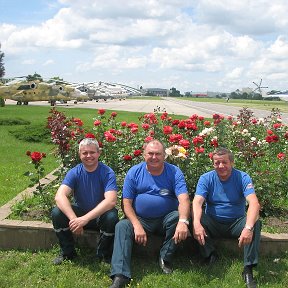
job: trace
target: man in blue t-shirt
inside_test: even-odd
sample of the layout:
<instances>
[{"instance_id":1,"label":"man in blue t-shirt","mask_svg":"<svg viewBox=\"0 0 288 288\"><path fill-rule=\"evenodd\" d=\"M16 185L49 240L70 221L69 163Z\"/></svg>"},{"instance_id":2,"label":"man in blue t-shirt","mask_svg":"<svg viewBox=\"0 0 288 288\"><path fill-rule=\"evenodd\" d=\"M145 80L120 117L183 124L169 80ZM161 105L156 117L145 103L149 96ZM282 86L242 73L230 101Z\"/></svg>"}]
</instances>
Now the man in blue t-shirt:
<instances>
[{"instance_id":1,"label":"man in blue t-shirt","mask_svg":"<svg viewBox=\"0 0 288 288\"><path fill-rule=\"evenodd\" d=\"M131 257L133 242L145 246L147 243L147 232L164 236L164 241L160 250L159 263L160 267L165 274L173 272L170 264L178 243L186 239L188 235L188 231L190 207L190 203L184 176L180 169L176 166L165 162L165 150L163 144L157 140L153 140L144 145L144 162L134 166L129 170L124 180L122 200L123 208L126 218L122 220L116 225L114 246L111 264L111 276L113 282L110 288L119 288L128 285L131 279Z\"/></svg>"},{"instance_id":2,"label":"man in blue t-shirt","mask_svg":"<svg viewBox=\"0 0 288 288\"><path fill-rule=\"evenodd\" d=\"M206 262L210 264L214 263L217 257L213 243L213 238L239 238L238 247L244 246L244 269L242 275L247 287L256 287L256 282L253 277L252 268L257 265L261 228L261 222L258 220L260 207L250 176L244 172L233 168L234 160L234 156L230 150L223 148L217 148L213 154L212 161L213 159L214 170L206 173L201 176L198 182L195 195L193 201L192 213L193 221L193 232L195 239L199 242L201 254L206 258ZM202 209L204 202L206 203L205 212ZM246 201L249 205L246 215Z\"/></svg>"},{"instance_id":3,"label":"man in blue t-shirt","mask_svg":"<svg viewBox=\"0 0 288 288\"><path fill-rule=\"evenodd\" d=\"M115 206L117 202L117 192L116 177L114 171L106 165L98 161L100 154L100 149L98 143L95 139L85 138L79 144L79 156L82 163L69 170L55 196L56 206L52 211L52 218L53 226L61 248L61 254L53 260L54 264L61 264L63 260L72 260L77 255L74 246L74 239L73 235L82 235L85 228L92 229L100 229L100 236L97 248L96 257L100 260L108 261L111 259L113 246L115 227L118 221L118 212ZM72 195L73 202L70 201Z\"/></svg>"}]
</instances>

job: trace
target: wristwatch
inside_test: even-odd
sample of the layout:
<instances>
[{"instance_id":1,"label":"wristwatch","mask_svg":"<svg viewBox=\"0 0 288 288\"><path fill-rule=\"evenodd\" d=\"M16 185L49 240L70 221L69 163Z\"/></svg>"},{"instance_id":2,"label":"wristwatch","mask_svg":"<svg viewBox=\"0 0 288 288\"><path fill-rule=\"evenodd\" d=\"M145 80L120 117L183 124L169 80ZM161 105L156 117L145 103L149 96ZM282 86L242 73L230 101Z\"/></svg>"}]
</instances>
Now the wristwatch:
<instances>
[{"instance_id":1,"label":"wristwatch","mask_svg":"<svg viewBox=\"0 0 288 288\"><path fill-rule=\"evenodd\" d=\"M189 220L187 219L179 219L179 222L182 222L189 226Z\"/></svg>"},{"instance_id":2,"label":"wristwatch","mask_svg":"<svg viewBox=\"0 0 288 288\"><path fill-rule=\"evenodd\" d=\"M254 227L247 225L246 224L244 228L250 230L248 231L252 232L254 231Z\"/></svg>"}]
</instances>

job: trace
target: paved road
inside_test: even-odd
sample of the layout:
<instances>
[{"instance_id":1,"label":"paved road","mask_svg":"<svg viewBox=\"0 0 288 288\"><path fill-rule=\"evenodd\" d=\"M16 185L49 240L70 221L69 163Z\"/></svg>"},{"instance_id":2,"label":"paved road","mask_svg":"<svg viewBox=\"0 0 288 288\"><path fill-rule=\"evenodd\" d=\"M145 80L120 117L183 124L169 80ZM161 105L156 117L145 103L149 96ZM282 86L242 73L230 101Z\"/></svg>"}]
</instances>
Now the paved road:
<instances>
[{"instance_id":1,"label":"paved road","mask_svg":"<svg viewBox=\"0 0 288 288\"><path fill-rule=\"evenodd\" d=\"M179 100L172 98L163 98L162 100L128 99L121 101L118 99L96 102L92 101L74 104L71 100L68 104L56 104L60 107L75 108L84 108L99 109L101 108L109 110L139 112L147 113L152 112L156 109L160 111L165 111L170 114L190 116L194 114L200 115L205 117L212 117L212 115L216 113L226 116L230 115L237 116L241 107L203 102L197 102L186 100ZM264 118L270 115L270 111L255 109L251 109L257 118ZM282 113L282 118L284 123L288 124L288 113ZM29 105L50 105L46 102L30 102ZM6 100L6 105L17 103L14 101Z\"/></svg>"}]
</instances>

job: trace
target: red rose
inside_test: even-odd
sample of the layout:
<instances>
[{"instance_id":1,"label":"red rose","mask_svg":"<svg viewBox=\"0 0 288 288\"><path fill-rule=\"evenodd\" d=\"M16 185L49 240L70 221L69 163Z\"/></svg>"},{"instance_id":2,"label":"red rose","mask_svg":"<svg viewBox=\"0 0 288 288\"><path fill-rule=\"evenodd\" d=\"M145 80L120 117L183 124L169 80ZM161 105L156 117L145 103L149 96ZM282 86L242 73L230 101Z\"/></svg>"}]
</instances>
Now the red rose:
<instances>
[{"instance_id":1,"label":"red rose","mask_svg":"<svg viewBox=\"0 0 288 288\"><path fill-rule=\"evenodd\" d=\"M143 122L142 127L144 130L148 130L150 127L150 125L146 123L144 123Z\"/></svg>"},{"instance_id":2,"label":"red rose","mask_svg":"<svg viewBox=\"0 0 288 288\"><path fill-rule=\"evenodd\" d=\"M111 115L111 117L115 118L117 116L117 112L112 112Z\"/></svg>"},{"instance_id":3,"label":"red rose","mask_svg":"<svg viewBox=\"0 0 288 288\"><path fill-rule=\"evenodd\" d=\"M133 154L135 155L133 156L137 156L135 157L142 155L142 151L140 149L136 149L138 150L135 150Z\"/></svg>"},{"instance_id":4,"label":"red rose","mask_svg":"<svg viewBox=\"0 0 288 288\"><path fill-rule=\"evenodd\" d=\"M188 149L190 145L190 144L189 140L188 140L183 139L179 141L179 145L180 145L186 149Z\"/></svg>"},{"instance_id":5,"label":"red rose","mask_svg":"<svg viewBox=\"0 0 288 288\"><path fill-rule=\"evenodd\" d=\"M90 138L95 139L95 135L91 133L87 133L86 135L85 133L85 138Z\"/></svg>"},{"instance_id":6,"label":"red rose","mask_svg":"<svg viewBox=\"0 0 288 288\"><path fill-rule=\"evenodd\" d=\"M132 160L132 156L128 155L124 155L123 158L125 161L131 161Z\"/></svg>"},{"instance_id":7,"label":"red rose","mask_svg":"<svg viewBox=\"0 0 288 288\"><path fill-rule=\"evenodd\" d=\"M34 163L39 162L41 161L42 157L42 153L35 151L36 152L32 152L30 155L31 158Z\"/></svg>"},{"instance_id":8,"label":"red rose","mask_svg":"<svg viewBox=\"0 0 288 288\"><path fill-rule=\"evenodd\" d=\"M278 153L277 156L277 157L279 160L283 160L286 156L286 154L281 152L282 153Z\"/></svg>"},{"instance_id":9,"label":"red rose","mask_svg":"<svg viewBox=\"0 0 288 288\"><path fill-rule=\"evenodd\" d=\"M74 118L73 121L77 126L83 126L83 121L79 118Z\"/></svg>"},{"instance_id":10,"label":"red rose","mask_svg":"<svg viewBox=\"0 0 288 288\"><path fill-rule=\"evenodd\" d=\"M99 109L98 112L99 115L101 115L105 114L106 110L104 109Z\"/></svg>"},{"instance_id":11,"label":"red rose","mask_svg":"<svg viewBox=\"0 0 288 288\"><path fill-rule=\"evenodd\" d=\"M94 122L94 126L99 126L103 123L99 120L95 120Z\"/></svg>"},{"instance_id":12,"label":"red rose","mask_svg":"<svg viewBox=\"0 0 288 288\"><path fill-rule=\"evenodd\" d=\"M174 129L170 126L164 126L163 129L163 133L167 135L172 134L173 130Z\"/></svg>"}]
</instances>

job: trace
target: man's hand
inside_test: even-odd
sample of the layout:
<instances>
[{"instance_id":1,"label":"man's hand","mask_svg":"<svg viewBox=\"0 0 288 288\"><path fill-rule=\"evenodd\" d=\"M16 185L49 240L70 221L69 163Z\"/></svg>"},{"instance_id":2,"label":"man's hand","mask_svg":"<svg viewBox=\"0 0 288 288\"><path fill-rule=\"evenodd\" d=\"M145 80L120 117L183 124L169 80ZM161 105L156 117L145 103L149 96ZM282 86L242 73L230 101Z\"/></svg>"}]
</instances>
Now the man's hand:
<instances>
[{"instance_id":1,"label":"man's hand","mask_svg":"<svg viewBox=\"0 0 288 288\"><path fill-rule=\"evenodd\" d=\"M135 242L140 245L146 246L147 242L147 235L141 224L134 227L135 241Z\"/></svg>"},{"instance_id":2,"label":"man's hand","mask_svg":"<svg viewBox=\"0 0 288 288\"><path fill-rule=\"evenodd\" d=\"M71 232L77 235L83 234L84 231L83 228L89 221L87 220L83 217L78 217L69 221L69 225Z\"/></svg>"},{"instance_id":3,"label":"man's hand","mask_svg":"<svg viewBox=\"0 0 288 288\"><path fill-rule=\"evenodd\" d=\"M194 224L193 230L193 234L194 238L198 241L201 246L205 245L205 237L207 237L206 231L205 230L201 224L199 223L198 225Z\"/></svg>"},{"instance_id":4,"label":"man's hand","mask_svg":"<svg viewBox=\"0 0 288 288\"><path fill-rule=\"evenodd\" d=\"M250 244L252 241L253 235L253 231L251 231L248 229L244 228L242 231L242 232L238 240L239 240L238 245L239 247L243 247L242 246Z\"/></svg>"},{"instance_id":5,"label":"man's hand","mask_svg":"<svg viewBox=\"0 0 288 288\"><path fill-rule=\"evenodd\" d=\"M173 237L175 244L177 244L186 239L188 235L188 228L187 224L186 224L182 222L178 222L177 226L176 227L175 232Z\"/></svg>"}]
</instances>

